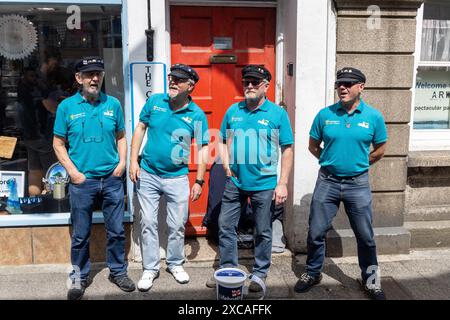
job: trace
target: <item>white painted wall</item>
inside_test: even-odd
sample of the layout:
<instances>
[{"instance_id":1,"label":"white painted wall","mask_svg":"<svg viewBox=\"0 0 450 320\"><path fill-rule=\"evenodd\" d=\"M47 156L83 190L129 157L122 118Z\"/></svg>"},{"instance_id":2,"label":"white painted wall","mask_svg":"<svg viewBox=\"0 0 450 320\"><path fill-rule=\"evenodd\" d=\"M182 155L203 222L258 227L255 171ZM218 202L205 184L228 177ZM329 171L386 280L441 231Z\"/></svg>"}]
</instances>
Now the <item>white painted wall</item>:
<instances>
[{"instance_id":1,"label":"white painted wall","mask_svg":"<svg viewBox=\"0 0 450 320\"><path fill-rule=\"evenodd\" d=\"M336 37L335 22L331 0L310 1L306 0L292 1L284 1L285 41L285 63L294 62L294 77L285 76L285 94L289 112L293 125L295 137L294 166L292 193L292 217L287 217L285 226L290 248L295 251L305 251L307 226L310 199L314 188L319 166L316 158L308 152L309 131L314 118L320 109L333 103L333 90L335 63L335 41Z\"/></svg>"},{"instance_id":2,"label":"white painted wall","mask_svg":"<svg viewBox=\"0 0 450 320\"><path fill-rule=\"evenodd\" d=\"M128 147L128 156L130 151L132 134L133 130L131 122L131 118L137 119L143 106L135 105L133 115L131 113L130 71L129 68L131 63L147 61L146 50L146 41L145 30L148 29L148 7L147 0L125 0L123 12L124 28L123 32L124 46L124 69L125 91L125 105L126 127ZM167 17L168 9L168 1L164 0L152 0L150 9L151 13L151 21L154 32L154 62L161 62L168 65L170 57L170 41L167 24L170 22ZM132 238L133 240L129 258L135 261L140 261L141 257L139 243L139 235L140 231L138 214L139 206L132 182L128 178L127 185L129 197L128 209L135 218ZM153 88L163 88L166 79L162 73L161 68L155 68L160 74L152 74ZM129 163L129 155L127 160Z\"/></svg>"}]
</instances>

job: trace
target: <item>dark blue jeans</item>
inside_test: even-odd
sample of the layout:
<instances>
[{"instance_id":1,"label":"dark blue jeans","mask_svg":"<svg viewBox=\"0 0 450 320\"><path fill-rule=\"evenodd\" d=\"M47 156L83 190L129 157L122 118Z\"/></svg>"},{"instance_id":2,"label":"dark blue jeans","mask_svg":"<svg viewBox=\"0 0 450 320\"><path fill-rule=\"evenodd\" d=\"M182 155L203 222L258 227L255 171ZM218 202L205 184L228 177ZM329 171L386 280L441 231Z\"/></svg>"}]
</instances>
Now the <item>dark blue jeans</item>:
<instances>
[{"instance_id":1,"label":"dark blue jeans","mask_svg":"<svg viewBox=\"0 0 450 320\"><path fill-rule=\"evenodd\" d=\"M274 190L252 191L245 191L240 189L234 184L230 178L226 178L225 188L222 200L221 210L218 221L219 227L219 239L220 267L234 267L238 266L237 230L241 211L241 207L246 205L249 197L250 199L254 215L255 225L255 247L254 251L255 261L253 268L253 273L259 277L263 277L267 275L271 262L272 238L272 215L274 206L272 199Z\"/></svg>"},{"instance_id":2,"label":"dark blue jeans","mask_svg":"<svg viewBox=\"0 0 450 320\"><path fill-rule=\"evenodd\" d=\"M106 258L110 273L114 276L126 274L127 270L127 264L125 261L125 234L123 222L124 212L124 191L122 177L109 176L104 178L97 178L87 179L82 183L77 185L70 183L69 188L70 198L72 227L71 260L74 270L71 274L72 279L76 277L79 271L80 280L84 280L88 277L90 270L89 243L91 230L93 206L95 197L98 195L103 199L102 208L107 236L107 243Z\"/></svg>"},{"instance_id":3,"label":"dark blue jeans","mask_svg":"<svg viewBox=\"0 0 450 320\"><path fill-rule=\"evenodd\" d=\"M369 176L368 172L352 178L339 178L330 174L323 167L319 172L311 204L309 220L309 229L307 241L307 247L308 253L306 265L306 270L308 274L314 277L319 276L322 270L325 253L325 239L327 231L331 228L333 219L336 215L338 211L340 203L343 202L349 220L357 241L358 255L359 265L361 269L361 275L364 282L373 274L374 268L378 266L376 252L376 247L372 225L372 197L369 182Z\"/></svg>"}]
</instances>

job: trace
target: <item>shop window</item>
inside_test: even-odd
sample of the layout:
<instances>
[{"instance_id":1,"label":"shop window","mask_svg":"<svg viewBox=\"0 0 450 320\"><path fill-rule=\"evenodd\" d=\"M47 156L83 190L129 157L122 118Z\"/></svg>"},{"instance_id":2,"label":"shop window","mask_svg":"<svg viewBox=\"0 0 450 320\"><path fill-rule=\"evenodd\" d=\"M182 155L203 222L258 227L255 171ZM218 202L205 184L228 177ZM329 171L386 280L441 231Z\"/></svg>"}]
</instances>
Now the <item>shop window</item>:
<instances>
[{"instance_id":1,"label":"shop window","mask_svg":"<svg viewBox=\"0 0 450 320\"><path fill-rule=\"evenodd\" d=\"M450 129L450 49L450 5L435 1L429 1L424 4L421 34L420 59L416 76L415 93L414 119L413 126L414 129Z\"/></svg>"},{"instance_id":2,"label":"shop window","mask_svg":"<svg viewBox=\"0 0 450 320\"><path fill-rule=\"evenodd\" d=\"M0 8L0 138L7 142L0 145L0 212L5 212L7 195L10 191L5 179L17 173L17 191L23 213L53 213L69 211L67 190L53 190L53 186L46 185L43 181L50 171L58 175L64 174L57 165L57 159L52 148L53 130L56 109L61 101L78 90L74 76L74 66L76 61L83 56L103 56L105 63L105 78L102 91L119 99L123 105L124 91L123 87L121 21L121 5L78 5L75 10L68 10L68 5L26 5L2 4Z\"/></svg>"}]
</instances>

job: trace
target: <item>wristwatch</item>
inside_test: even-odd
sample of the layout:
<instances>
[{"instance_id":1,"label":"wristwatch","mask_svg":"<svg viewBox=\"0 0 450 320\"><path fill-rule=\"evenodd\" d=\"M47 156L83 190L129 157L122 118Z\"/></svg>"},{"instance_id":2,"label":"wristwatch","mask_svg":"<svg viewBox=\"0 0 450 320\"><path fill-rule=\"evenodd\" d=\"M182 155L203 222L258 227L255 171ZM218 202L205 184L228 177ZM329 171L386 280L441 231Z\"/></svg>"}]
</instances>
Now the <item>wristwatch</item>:
<instances>
[{"instance_id":1,"label":"wristwatch","mask_svg":"<svg viewBox=\"0 0 450 320\"><path fill-rule=\"evenodd\" d=\"M203 186L204 182L204 180L202 180L196 179L195 182L196 183L200 185L201 186Z\"/></svg>"}]
</instances>

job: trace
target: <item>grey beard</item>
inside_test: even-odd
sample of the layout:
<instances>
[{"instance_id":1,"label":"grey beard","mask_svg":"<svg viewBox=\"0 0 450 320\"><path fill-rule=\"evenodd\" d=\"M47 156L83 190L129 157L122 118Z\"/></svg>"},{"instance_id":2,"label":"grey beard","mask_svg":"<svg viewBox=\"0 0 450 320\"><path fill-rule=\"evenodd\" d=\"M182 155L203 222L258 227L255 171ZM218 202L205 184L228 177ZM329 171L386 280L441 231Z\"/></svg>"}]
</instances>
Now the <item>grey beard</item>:
<instances>
[{"instance_id":1,"label":"grey beard","mask_svg":"<svg viewBox=\"0 0 450 320\"><path fill-rule=\"evenodd\" d=\"M256 106L258 103L260 99L261 98L256 97L254 98L245 98L246 104L250 106Z\"/></svg>"},{"instance_id":2,"label":"grey beard","mask_svg":"<svg viewBox=\"0 0 450 320\"><path fill-rule=\"evenodd\" d=\"M100 89L97 93L93 93L87 92L84 93L86 99L89 100L97 100L99 96L100 93Z\"/></svg>"},{"instance_id":3,"label":"grey beard","mask_svg":"<svg viewBox=\"0 0 450 320\"><path fill-rule=\"evenodd\" d=\"M178 94L177 96L171 97L169 96L170 103L171 102L176 104L178 103L185 102L183 101L187 98L188 94Z\"/></svg>"}]
</instances>

